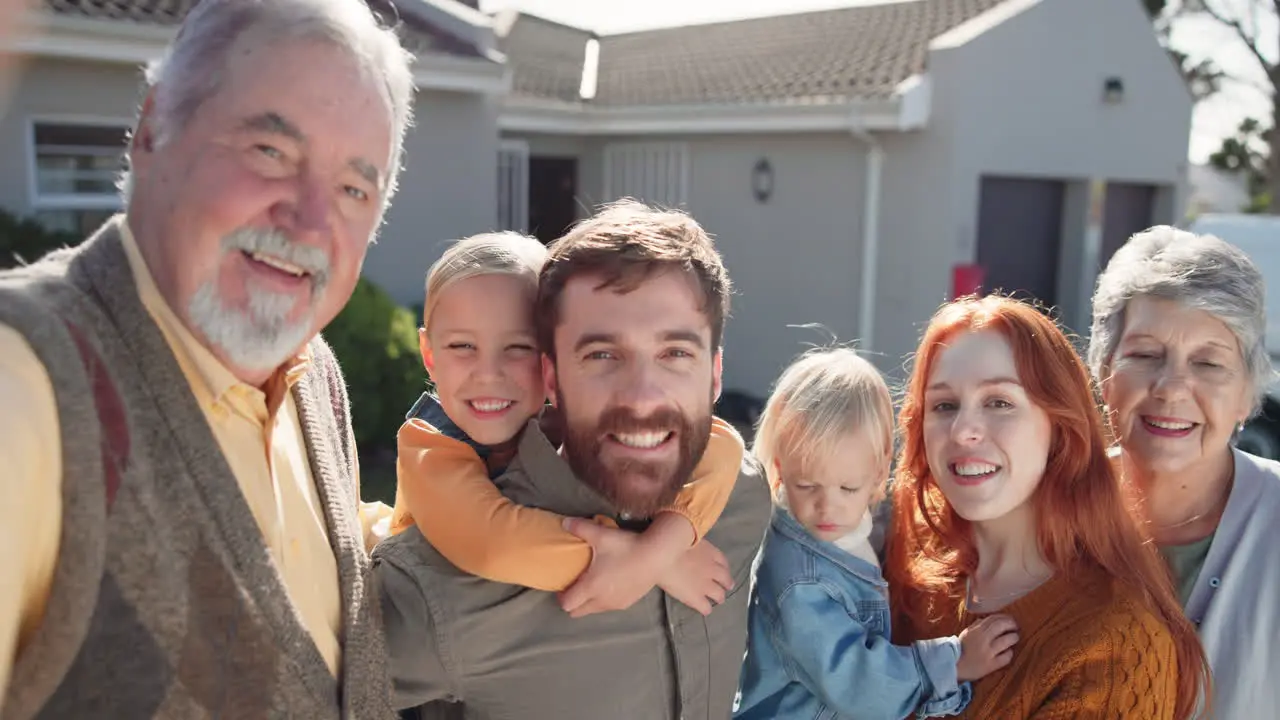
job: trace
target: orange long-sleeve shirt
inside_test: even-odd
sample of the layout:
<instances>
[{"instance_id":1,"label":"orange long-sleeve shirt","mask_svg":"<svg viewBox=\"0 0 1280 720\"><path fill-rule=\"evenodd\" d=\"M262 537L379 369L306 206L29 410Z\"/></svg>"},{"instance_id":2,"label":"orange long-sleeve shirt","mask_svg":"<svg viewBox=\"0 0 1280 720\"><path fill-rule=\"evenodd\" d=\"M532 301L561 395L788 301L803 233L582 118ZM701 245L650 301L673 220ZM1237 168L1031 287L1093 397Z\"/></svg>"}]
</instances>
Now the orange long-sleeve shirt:
<instances>
[{"instance_id":1,"label":"orange long-sleeve shirt","mask_svg":"<svg viewBox=\"0 0 1280 720\"><path fill-rule=\"evenodd\" d=\"M960 718L1015 720L1166 720L1172 718L1177 698L1178 671L1174 643L1167 626L1133 594L1096 569L1070 578L1061 574L999 612L1011 615L1018 624L1020 637L1009 666L973 683L973 700ZM935 624L909 631L910 639L955 635L982 616L968 613L960 601Z\"/></svg>"},{"instance_id":2,"label":"orange long-sleeve shirt","mask_svg":"<svg viewBox=\"0 0 1280 720\"><path fill-rule=\"evenodd\" d=\"M486 579L548 591L563 591L587 569L593 556L590 545L562 529L563 516L544 510L522 506L505 498L491 482L484 462L467 443L445 436L421 419L410 419L398 432L398 488L391 533L398 533L415 523L436 549L461 570ZM689 482L666 511L679 513L691 521L698 539L717 521L734 487L745 450L743 440L732 426L716 417L713 422L708 445Z\"/></svg>"}]
</instances>

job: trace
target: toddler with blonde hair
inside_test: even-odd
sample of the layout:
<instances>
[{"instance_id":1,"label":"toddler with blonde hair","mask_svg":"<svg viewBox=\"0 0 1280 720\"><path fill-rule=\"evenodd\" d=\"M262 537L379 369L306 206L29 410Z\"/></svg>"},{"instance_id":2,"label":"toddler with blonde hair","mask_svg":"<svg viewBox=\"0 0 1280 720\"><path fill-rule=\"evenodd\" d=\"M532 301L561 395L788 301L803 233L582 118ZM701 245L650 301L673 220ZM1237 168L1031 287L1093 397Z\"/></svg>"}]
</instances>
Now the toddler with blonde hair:
<instances>
[{"instance_id":1,"label":"toddler with blonde hair","mask_svg":"<svg viewBox=\"0 0 1280 720\"><path fill-rule=\"evenodd\" d=\"M760 419L753 450L765 469L775 496L775 511L762 554L750 610L748 648L734 717L748 720L825 717L898 720L908 716L958 715L969 704L970 682L1006 665L1016 636L1012 620L996 615L956 637L933 639L902 646L891 644L888 588L869 540L872 529L872 506L884 498L892 456L893 410L889 391L879 371L850 348L808 351L782 373Z\"/></svg>"}]
</instances>

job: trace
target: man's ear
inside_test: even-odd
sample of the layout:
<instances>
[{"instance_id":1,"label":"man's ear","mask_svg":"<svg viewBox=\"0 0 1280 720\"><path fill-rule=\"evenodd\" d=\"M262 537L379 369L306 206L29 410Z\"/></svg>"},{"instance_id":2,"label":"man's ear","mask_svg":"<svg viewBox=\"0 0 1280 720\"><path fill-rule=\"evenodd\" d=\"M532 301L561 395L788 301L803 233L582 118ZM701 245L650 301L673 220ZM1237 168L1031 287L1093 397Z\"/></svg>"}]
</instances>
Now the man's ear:
<instances>
[{"instance_id":1,"label":"man's ear","mask_svg":"<svg viewBox=\"0 0 1280 720\"><path fill-rule=\"evenodd\" d=\"M434 360L427 332L424 328L419 328L418 332L420 352L424 367L428 373L432 373L434 369Z\"/></svg>"},{"instance_id":2,"label":"man's ear","mask_svg":"<svg viewBox=\"0 0 1280 720\"><path fill-rule=\"evenodd\" d=\"M549 354L543 353L541 357L545 397L550 400L553 406L557 406L558 387L554 361Z\"/></svg>"},{"instance_id":3,"label":"man's ear","mask_svg":"<svg viewBox=\"0 0 1280 720\"><path fill-rule=\"evenodd\" d=\"M722 390L722 366L723 352L721 348L715 354L713 360L713 404L719 400Z\"/></svg>"},{"instance_id":4,"label":"man's ear","mask_svg":"<svg viewBox=\"0 0 1280 720\"><path fill-rule=\"evenodd\" d=\"M155 126L154 105L154 88L146 94L142 103L137 124L130 139L128 150L130 171L134 172L146 166L148 158L156 146L157 140L157 130Z\"/></svg>"}]
</instances>

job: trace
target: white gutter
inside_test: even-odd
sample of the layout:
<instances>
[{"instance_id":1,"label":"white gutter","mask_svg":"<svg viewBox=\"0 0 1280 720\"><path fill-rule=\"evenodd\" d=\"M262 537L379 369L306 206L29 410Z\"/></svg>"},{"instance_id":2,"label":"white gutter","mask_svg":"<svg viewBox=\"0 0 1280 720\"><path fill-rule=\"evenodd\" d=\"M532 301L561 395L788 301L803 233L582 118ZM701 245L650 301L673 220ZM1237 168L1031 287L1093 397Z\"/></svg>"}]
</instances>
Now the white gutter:
<instances>
[{"instance_id":1,"label":"white gutter","mask_svg":"<svg viewBox=\"0 0 1280 720\"><path fill-rule=\"evenodd\" d=\"M873 350L874 342L878 260L880 242L879 222L884 153L883 147L876 136L860 127L854 126L849 132L868 147L864 185L860 292L858 330L861 350Z\"/></svg>"},{"instance_id":2,"label":"white gutter","mask_svg":"<svg viewBox=\"0 0 1280 720\"><path fill-rule=\"evenodd\" d=\"M499 116L499 126L502 131L547 134L585 135L682 135L699 134L824 132L841 133L848 131L852 119L869 129L891 131L902 129L901 105L898 99L856 102L789 104L713 104L662 106L599 107L584 103L570 103L508 96L503 101Z\"/></svg>"}]
</instances>

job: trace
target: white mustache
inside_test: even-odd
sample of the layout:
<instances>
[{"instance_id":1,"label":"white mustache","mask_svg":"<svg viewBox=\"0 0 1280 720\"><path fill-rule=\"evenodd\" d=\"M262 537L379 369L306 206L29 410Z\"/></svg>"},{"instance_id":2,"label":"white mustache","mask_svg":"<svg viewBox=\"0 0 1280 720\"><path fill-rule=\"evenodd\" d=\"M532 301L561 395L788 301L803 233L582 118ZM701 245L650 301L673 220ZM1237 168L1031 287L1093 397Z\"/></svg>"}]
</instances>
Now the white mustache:
<instances>
[{"instance_id":1,"label":"white mustache","mask_svg":"<svg viewBox=\"0 0 1280 720\"><path fill-rule=\"evenodd\" d=\"M224 237L221 244L224 251L239 251L272 255L301 268L308 272L314 288L318 290L324 288L328 282L330 264L328 255L318 248L293 241L283 232L273 229L241 228Z\"/></svg>"}]
</instances>

